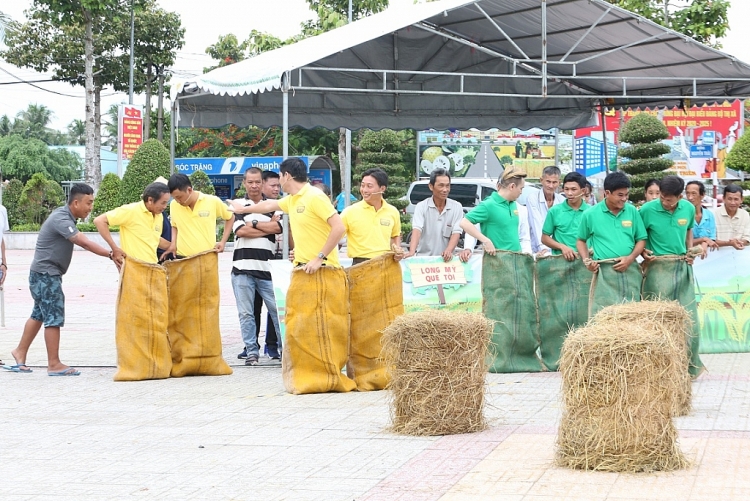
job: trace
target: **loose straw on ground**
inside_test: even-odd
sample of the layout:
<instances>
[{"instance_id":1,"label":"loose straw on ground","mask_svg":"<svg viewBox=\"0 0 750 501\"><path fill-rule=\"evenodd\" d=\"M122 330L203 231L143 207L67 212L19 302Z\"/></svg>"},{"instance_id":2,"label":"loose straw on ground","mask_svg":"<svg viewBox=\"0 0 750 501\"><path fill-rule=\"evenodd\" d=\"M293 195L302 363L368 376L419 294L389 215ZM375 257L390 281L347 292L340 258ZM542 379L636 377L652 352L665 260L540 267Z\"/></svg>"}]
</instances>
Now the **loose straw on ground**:
<instances>
[{"instance_id":1,"label":"loose straw on ground","mask_svg":"<svg viewBox=\"0 0 750 501\"><path fill-rule=\"evenodd\" d=\"M668 471L687 467L687 462L677 445L677 433L671 418L675 393L679 391L682 381L679 375L684 366L684 354L676 348L672 339L636 323L608 319L602 323L592 321L583 327L571 332L564 343L560 364L564 409L558 433L556 461L558 465L570 468L616 472L635 472Z\"/></svg>"},{"instance_id":2,"label":"loose straw on ground","mask_svg":"<svg viewBox=\"0 0 750 501\"><path fill-rule=\"evenodd\" d=\"M485 380L488 368L488 353L493 323L480 314L431 310L402 315L383 331L383 356L390 371L391 409L392 430L397 433L412 435L441 435L476 432L487 428L484 416Z\"/></svg>"}]
</instances>

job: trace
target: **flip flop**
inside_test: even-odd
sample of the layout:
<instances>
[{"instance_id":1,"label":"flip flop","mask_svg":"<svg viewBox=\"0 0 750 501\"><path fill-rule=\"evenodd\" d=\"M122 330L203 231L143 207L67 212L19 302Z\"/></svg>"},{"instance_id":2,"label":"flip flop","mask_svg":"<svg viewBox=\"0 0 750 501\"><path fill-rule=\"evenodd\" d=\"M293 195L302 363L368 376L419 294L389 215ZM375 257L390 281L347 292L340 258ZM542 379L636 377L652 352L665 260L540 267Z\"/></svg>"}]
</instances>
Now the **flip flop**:
<instances>
[{"instance_id":1,"label":"flip flop","mask_svg":"<svg viewBox=\"0 0 750 501\"><path fill-rule=\"evenodd\" d=\"M17 373L30 373L34 371L25 365L27 364L17 364L15 365L2 365L2 368L9 371Z\"/></svg>"},{"instance_id":2,"label":"flip flop","mask_svg":"<svg viewBox=\"0 0 750 501\"><path fill-rule=\"evenodd\" d=\"M53 372L48 372L48 376L78 376L82 373L81 372L71 367L61 371Z\"/></svg>"}]
</instances>

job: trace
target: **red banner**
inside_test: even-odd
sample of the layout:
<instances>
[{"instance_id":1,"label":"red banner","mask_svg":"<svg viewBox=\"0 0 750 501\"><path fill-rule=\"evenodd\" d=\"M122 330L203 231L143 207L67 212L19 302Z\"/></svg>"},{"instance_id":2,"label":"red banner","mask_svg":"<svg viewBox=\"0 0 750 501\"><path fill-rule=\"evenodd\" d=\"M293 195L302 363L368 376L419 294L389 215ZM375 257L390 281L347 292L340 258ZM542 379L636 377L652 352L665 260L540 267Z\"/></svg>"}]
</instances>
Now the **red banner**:
<instances>
[{"instance_id":1,"label":"red banner","mask_svg":"<svg viewBox=\"0 0 750 501\"><path fill-rule=\"evenodd\" d=\"M130 160L135 152L143 141L143 124L142 111L139 106L125 105L120 105L118 133L119 158L123 160Z\"/></svg>"}]
</instances>

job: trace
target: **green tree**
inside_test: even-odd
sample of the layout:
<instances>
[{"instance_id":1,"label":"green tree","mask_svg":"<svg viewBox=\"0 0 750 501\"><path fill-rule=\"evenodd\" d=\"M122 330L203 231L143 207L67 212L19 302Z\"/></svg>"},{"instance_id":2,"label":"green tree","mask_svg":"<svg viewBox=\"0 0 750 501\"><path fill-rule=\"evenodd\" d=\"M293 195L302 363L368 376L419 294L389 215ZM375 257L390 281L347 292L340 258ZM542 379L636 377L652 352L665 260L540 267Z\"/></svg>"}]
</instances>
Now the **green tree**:
<instances>
[{"instance_id":1,"label":"green tree","mask_svg":"<svg viewBox=\"0 0 750 501\"><path fill-rule=\"evenodd\" d=\"M359 180L365 171L372 168L380 168L388 174L389 182L385 195L387 202L401 211L408 205L408 201L402 200L408 189L404 164L402 163L401 140L395 131L387 129L376 131L366 130L362 135L359 145L358 161L355 168L355 179ZM408 215L401 212L402 224L402 234L408 233L411 229Z\"/></svg>"},{"instance_id":2,"label":"green tree","mask_svg":"<svg viewBox=\"0 0 750 501\"><path fill-rule=\"evenodd\" d=\"M746 132L736 141L726 158L726 167L745 172L750 172L750 133Z\"/></svg>"},{"instance_id":3,"label":"green tree","mask_svg":"<svg viewBox=\"0 0 750 501\"><path fill-rule=\"evenodd\" d=\"M85 145L85 124L83 120L77 119L73 119L67 127L69 144L78 145Z\"/></svg>"},{"instance_id":4,"label":"green tree","mask_svg":"<svg viewBox=\"0 0 750 501\"><path fill-rule=\"evenodd\" d=\"M51 132L48 126L54 114L50 109L43 105L29 104L26 110L21 111L17 113L13 126L14 133L18 134L25 138L34 138L42 141L48 144L52 144L51 137Z\"/></svg>"},{"instance_id":5,"label":"green tree","mask_svg":"<svg viewBox=\"0 0 750 501\"><path fill-rule=\"evenodd\" d=\"M11 179L8 184L3 190L3 197L2 201L7 210L10 228L22 224L23 220L19 207L20 198L23 191L24 185L22 181L18 179Z\"/></svg>"},{"instance_id":6,"label":"green tree","mask_svg":"<svg viewBox=\"0 0 750 501\"><path fill-rule=\"evenodd\" d=\"M209 195L215 195L215 189L213 184L208 176L205 172L201 171L196 171L189 176L193 189Z\"/></svg>"},{"instance_id":7,"label":"green tree","mask_svg":"<svg viewBox=\"0 0 750 501\"><path fill-rule=\"evenodd\" d=\"M150 139L141 144L134 154L122 179L120 198L120 205L140 201L144 188L160 176L169 178L170 174L171 161L169 152L162 143L155 139Z\"/></svg>"},{"instance_id":8,"label":"green tree","mask_svg":"<svg viewBox=\"0 0 750 501\"><path fill-rule=\"evenodd\" d=\"M15 134L10 136L0 137L0 170L5 178L17 178L26 183L35 173L40 173L57 182L80 179L82 167L81 162L78 156L64 149L50 149L44 142L33 138L27 139Z\"/></svg>"},{"instance_id":9,"label":"green tree","mask_svg":"<svg viewBox=\"0 0 750 501\"><path fill-rule=\"evenodd\" d=\"M27 67L43 72L52 71L54 79L81 86L86 89L85 117L86 133L86 181L98 188L101 177L99 150L101 142L101 88L110 84L117 92L128 89L130 21L131 0L33 0L31 8L27 12L28 20L9 31L6 40L8 49L0 53L8 62L20 67ZM184 33L179 26L179 17L166 13L157 7L153 0L135 0L134 4L138 18L135 57L135 92L142 92L145 88L149 68L167 66L173 63L176 49L182 46ZM162 59L155 56L161 51L170 52L172 59L166 53ZM156 19L153 24L149 16Z\"/></svg>"},{"instance_id":10,"label":"green tree","mask_svg":"<svg viewBox=\"0 0 750 501\"><path fill-rule=\"evenodd\" d=\"M688 36L700 42L721 49L720 39L725 36L729 28L728 10L730 5L729 0L606 0L610 3L625 8L661 25Z\"/></svg>"},{"instance_id":11,"label":"green tree","mask_svg":"<svg viewBox=\"0 0 750 501\"><path fill-rule=\"evenodd\" d=\"M61 186L56 182L47 178L43 173L35 173L25 185L19 201L19 212L21 213L24 223L37 224L42 224L53 210L63 204L65 200L64 192Z\"/></svg>"},{"instance_id":12,"label":"green tree","mask_svg":"<svg viewBox=\"0 0 750 501\"><path fill-rule=\"evenodd\" d=\"M203 68L203 72L206 73L216 68L232 64L246 59L246 54L247 42L240 43L234 34L227 35L220 35L217 42L209 46L205 51L210 56L218 61L217 65Z\"/></svg>"},{"instance_id":13,"label":"green tree","mask_svg":"<svg viewBox=\"0 0 750 501\"><path fill-rule=\"evenodd\" d=\"M96 217L108 211L115 209L120 205L121 180L115 173L108 173L103 178L95 198L92 213L92 217Z\"/></svg>"},{"instance_id":14,"label":"green tree","mask_svg":"<svg viewBox=\"0 0 750 501\"><path fill-rule=\"evenodd\" d=\"M638 113L622 127L619 137L621 141L628 143L628 146L620 149L619 156L631 159L617 167L631 176L633 187L630 192L630 198L633 202L644 200L644 191L643 187L649 178L661 179L667 174L662 171L672 166L673 160L661 156L670 152L670 147L660 141L669 137L669 132L666 126L656 117L647 113Z\"/></svg>"}]
</instances>

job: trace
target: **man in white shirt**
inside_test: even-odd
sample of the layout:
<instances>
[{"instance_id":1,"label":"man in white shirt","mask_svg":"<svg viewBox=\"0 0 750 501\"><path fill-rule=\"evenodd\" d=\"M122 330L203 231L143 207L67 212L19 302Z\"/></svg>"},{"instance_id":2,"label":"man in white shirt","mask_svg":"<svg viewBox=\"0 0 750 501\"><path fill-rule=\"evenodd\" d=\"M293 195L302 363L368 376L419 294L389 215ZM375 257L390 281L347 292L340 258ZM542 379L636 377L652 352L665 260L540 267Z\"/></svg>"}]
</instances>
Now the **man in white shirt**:
<instances>
[{"instance_id":1,"label":"man in white shirt","mask_svg":"<svg viewBox=\"0 0 750 501\"><path fill-rule=\"evenodd\" d=\"M724 187L724 202L723 206L714 210L716 225L716 242L719 247L726 247L731 246L738 250L744 249L750 242L750 216L746 210L739 208L743 200L743 190L739 185L731 184Z\"/></svg>"},{"instance_id":2,"label":"man in white shirt","mask_svg":"<svg viewBox=\"0 0 750 501\"><path fill-rule=\"evenodd\" d=\"M556 166L549 166L544 168L541 179L542 189L532 194L527 197L526 206L528 213L528 220L530 233L531 247L534 254L542 254L551 252L549 248L540 242L543 234L542 229L549 209L553 206L561 203L565 200L564 196L556 192L560 182L561 170Z\"/></svg>"}]
</instances>

